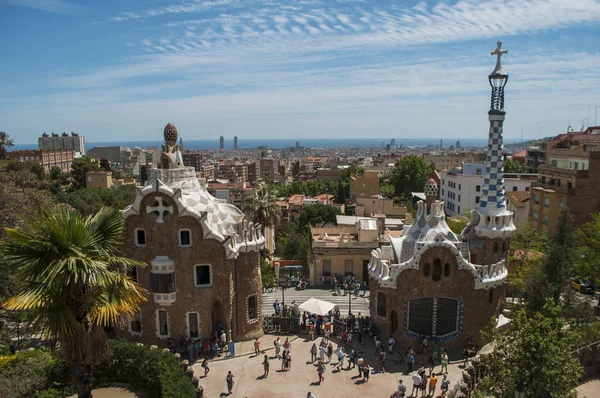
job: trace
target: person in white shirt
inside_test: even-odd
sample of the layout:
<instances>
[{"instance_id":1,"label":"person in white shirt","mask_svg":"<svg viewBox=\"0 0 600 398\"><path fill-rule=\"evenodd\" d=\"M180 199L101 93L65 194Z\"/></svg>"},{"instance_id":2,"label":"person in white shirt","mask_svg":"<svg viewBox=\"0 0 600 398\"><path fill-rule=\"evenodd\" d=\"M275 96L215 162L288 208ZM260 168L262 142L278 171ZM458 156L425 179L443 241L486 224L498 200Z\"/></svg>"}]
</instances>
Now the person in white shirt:
<instances>
[{"instance_id":1,"label":"person in white shirt","mask_svg":"<svg viewBox=\"0 0 600 398\"><path fill-rule=\"evenodd\" d=\"M398 388L398 394L400 398L405 397L406 392L407 390L406 385L403 384L403 380L400 379L399 381Z\"/></svg>"},{"instance_id":2,"label":"person in white shirt","mask_svg":"<svg viewBox=\"0 0 600 398\"><path fill-rule=\"evenodd\" d=\"M394 344L395 344L395 341L391 335L390 334L388 341L388 352L391 353L392 353Z\"/></svg>"},{"instance_id":3,"label":"person in white shirt","mask_svg":"<svg viewBox=\"0 0 600 398\"><path fill-rule=\"evenodd\" d=\"M315 398L317 397L310 392L307 393L307 398Z\"/></svg>"},{"instance_id":4,"label":"person in white shirt","mask_svg":"<svg viewBox=\"0 0 600 398\"><path fill-rule=\"evenodd\" d=\"M413 382L413 388L411 394L411 396L415 396L414 395L415 390L416 390L418 394L419 390L419 389L422 382L422 379L418 372L414 374L412 378Z\"/></svg>"}]
</instances>

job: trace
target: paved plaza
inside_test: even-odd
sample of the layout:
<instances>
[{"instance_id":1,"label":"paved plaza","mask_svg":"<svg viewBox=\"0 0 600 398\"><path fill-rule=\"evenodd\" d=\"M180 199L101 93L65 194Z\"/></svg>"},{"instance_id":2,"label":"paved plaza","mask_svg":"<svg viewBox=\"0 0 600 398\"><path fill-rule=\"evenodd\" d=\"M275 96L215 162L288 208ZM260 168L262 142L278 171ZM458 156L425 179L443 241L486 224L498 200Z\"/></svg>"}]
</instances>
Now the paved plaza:
<instances>
[{"instance_id":1,"label":"paved plaza","mask_svg":"<svg viewBox=\"0 0 600 398\"><path fill-rule=\"evenodd\" d=\"M367 344L353 343L353 347L358 350L371 367L371 378L366 383L359 378L357 369L336 370L337 359L332 360L333 365L328 363L324 381L319 385L316 364L310 363L310 349L313 343L305 339L305 334L299 337L291 343L292 367L289 371L281 371L281 361L274 358L273 341L276 336L267 334L260 340L264 342L260 348L268 348L265 354L269 355L271 365L269 376L263 379L263 354L257 357L253 354L218 360L210 362L210 371L207 377L201 379L204 389L205 397L212 398L226 395L227 391L225 380L228 370L233 372L235 383L231 397L298 397L305 398L310 390L317 398L330 397L389 397L397 387L399 378L407 385L409 394L412 388L411 376L403 374L405 365L394 365L392 360L386 360L386 373L378 373L374 353L374 345L370 340ZM460 361L453 361L452 354L449 369L449 378L453 384L461 376ZM204 370L198 362L194 366L196 375L203 376ZM427 359L422 355L416 355L417 363L424 363ZM435 396L439 397L439 383ZM244 352L240 348L235 348L238 353ZM281 336L283 341L288 337L293 336ZM321 339L316 339L317 346ZM406 347L399 347L403 352ZM437 366L436 373L441 369Z\"/></svg>"},{"instance_id":2,"label":"paved plaza","mask_svg":"<svg viewBox=\"0 0 600 398\"><path fill-rule=\"evenodd\" d=\"M297 290L293 288L286 289L284 293L282 290L273 290L272 292L263 294L263 315L272 315L274 312L273 304L277 299L281 304L283 300L283 295L285 295L285 304L289 305L295 300L298 305L313 297L328 301L339 306L341 315L348 315L349 299L347 295L336 296L328 287L323 288L311 288L303 290ZM362 291L359 292L358 298L352 295L350 301L351 301L352 313L356 314L360 313L367 316L369 312L368 308L369 304L368 300L369 292L367 289L366 297L362 297Z\"/></svg>"}]
</instances>

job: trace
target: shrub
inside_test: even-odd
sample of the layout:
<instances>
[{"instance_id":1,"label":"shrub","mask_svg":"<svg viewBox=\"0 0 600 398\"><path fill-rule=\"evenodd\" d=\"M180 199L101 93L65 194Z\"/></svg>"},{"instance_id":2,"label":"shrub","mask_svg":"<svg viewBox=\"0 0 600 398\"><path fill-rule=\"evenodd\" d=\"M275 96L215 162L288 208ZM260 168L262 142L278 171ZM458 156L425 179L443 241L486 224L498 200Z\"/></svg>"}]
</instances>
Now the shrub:
<instances>
[{"instance_id":1,"label":"shrub","mask_svg":"<svg viewBox=\"0 0 600 398\"><path fill-rule=\"evenodd\" d=\"M49 353L41 350L28 350L24 351L20 351L15 355L0 357L0 397L32 397L37 390L46 389L52 385L53 368L57 362L55 358Z\"/></svg>"},{"instance_id":2,"label":"shrub","mask_svg":"<svg viewBox=\"0 0 600 398\"><path fill-rule=\"evenodd\" d=\"M151 350L144 346L139 346L124 340L110 340L111 355L105 362L95 367L93 384L95 388L108 385L115 382L127 383L136 389L144 392L145 396L152 397L176 398L195 397L195 390L191 381L177 360L172 354L158 350Z\"/></svg>"}]
</instances>

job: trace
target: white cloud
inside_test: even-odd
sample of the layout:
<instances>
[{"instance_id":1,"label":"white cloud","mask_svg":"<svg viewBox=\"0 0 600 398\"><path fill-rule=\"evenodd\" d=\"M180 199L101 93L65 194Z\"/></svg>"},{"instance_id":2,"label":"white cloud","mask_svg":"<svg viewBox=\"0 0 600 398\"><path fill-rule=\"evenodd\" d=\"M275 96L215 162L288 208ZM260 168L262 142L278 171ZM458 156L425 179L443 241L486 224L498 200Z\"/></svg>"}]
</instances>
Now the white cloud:
<instances>
[{"instance_id":1,"label":"white cloud","mask_svg":"<svg viewBox=\"0 0 600 398\"><path fill-rule=\"evenodd\" d=\"M24 7L34 9L50 12L69 15L75 15L85 13L85 8L63 0L0 0L0 4L4 4L12 6Z\"/></svg>"}]
</instances>

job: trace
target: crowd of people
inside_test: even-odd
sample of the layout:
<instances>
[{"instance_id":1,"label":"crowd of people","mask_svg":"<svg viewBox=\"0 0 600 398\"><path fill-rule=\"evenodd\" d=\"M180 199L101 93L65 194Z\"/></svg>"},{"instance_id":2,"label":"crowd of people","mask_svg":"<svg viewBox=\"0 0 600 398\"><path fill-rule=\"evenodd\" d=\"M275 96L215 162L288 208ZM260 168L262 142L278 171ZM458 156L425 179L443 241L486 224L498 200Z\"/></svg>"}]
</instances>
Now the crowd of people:
<instances>
[{"instance_id":1,"label":"crowd of people","mask_svg":"<svg viewBox=\"0 0 600 398\"><path fill-rule=\"evenodd\" d=\"M359 282L354 275L347 275L344 277L336 273L332 279L332 285L334 294L339 296L349 294L354 294L355 297L358 297L362 288L362 295L365 296L368 289L367 281L363 281L363 283ZM323 284L325 281L325 276L323 273L321 276L321 283Z\"/></svg>"}]
</instances>

